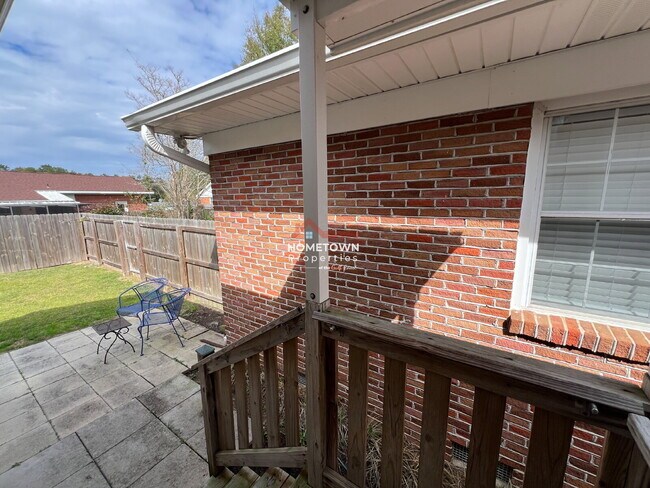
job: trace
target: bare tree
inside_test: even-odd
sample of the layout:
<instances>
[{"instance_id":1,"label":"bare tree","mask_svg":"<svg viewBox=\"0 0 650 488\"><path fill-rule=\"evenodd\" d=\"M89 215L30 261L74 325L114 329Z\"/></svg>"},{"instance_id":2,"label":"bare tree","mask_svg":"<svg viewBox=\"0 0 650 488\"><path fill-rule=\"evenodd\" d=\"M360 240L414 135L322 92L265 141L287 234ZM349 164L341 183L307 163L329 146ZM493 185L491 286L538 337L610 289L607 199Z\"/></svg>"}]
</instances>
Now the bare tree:
<instances>
[{"instance_id":1,"label":"bare tree","mask_svg":"<svg viewBox=\"0 0 650 488\"><path fill-rule=\"evenodd\" d=\"M152 152L143 142L133 148L139 154L142 164L144 173L149 181L153 181L161 191L165 202L171 206L174 216L180 218L191 218L196 215L199 204L200 194L210 181L208 175ZM126 95L129 100L133 101L137 110L168 97L187 88L189 84L182 71L169 66L163 68L149 64L144 64L134 59L137 70L136 80L140 89L136 91L127 90ZM190 140L187 145L187 151L191 156L201 160L205 159L200 141ZM161 142L166 145L174 147L175 143L172 136L160 135Z\"/></svg>"}]
</instances>

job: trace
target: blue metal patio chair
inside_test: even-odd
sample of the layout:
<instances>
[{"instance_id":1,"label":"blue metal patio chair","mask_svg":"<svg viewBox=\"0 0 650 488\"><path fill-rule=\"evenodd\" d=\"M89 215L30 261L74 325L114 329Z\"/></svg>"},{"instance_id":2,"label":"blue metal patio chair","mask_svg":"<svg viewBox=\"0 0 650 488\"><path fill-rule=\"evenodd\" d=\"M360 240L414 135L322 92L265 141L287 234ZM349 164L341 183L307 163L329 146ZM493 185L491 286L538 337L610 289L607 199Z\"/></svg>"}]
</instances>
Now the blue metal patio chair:
<instances>
[{"instance_id":1,"label":"blue metal patio chair","mask_svg":"<svg viewBox=\"0 0 650 488\"><path fill-rule=\"evenodd\" d=\"M147 340L149 337L149 327L153 325L160 325L167 324L171 325L182 347L184 347L182 340L175 327L173 322L178 321L185 331L186 330L180 318L181 311L185 297L192 291L188 288L177 288L162 294L159 297L143 301L143 310L141 316L141 322L138 330L141 340L141 357L143 354L144 338L142 332L143 328L147 327Z\"/></svg>"},{"instance_id":2,"label":"blue metal patio chair","mask_svg":"<svg viewBox=\"0 0 650 488\"><path fill-rule=\"evenodd\" d=\"M137 284L127 289L118 296L118 306L116 310L117 315L123 317L127 316L136 317L144 310L144 302L159 299L163 292L164 287L168 284L168 279L162 278L151 278Z\"/></svg>"}]
</instances>

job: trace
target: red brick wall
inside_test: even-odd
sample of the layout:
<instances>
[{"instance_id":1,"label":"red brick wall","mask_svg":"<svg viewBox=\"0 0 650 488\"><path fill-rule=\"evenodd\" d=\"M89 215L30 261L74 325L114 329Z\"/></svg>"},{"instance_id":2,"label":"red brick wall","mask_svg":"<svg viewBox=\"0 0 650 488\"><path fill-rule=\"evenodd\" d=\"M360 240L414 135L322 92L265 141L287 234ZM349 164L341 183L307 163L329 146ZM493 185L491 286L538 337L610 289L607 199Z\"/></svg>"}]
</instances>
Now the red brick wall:
<instances>
[{"instance_id":1,"label":"red brick wall","mask_svg":"<svg viewBox=\"0 0 650 488\"><path fill-rule=\"evenodd\" d=\"M127 201L129 210L131 212L139 212L147 210L147 204L142 202L139 197L120 195L85 194L75 194L73 198L82 204L81 209L83 211L94 207L112 205L118 202Z\"/></svg>"},{"instance_id":2,"label":"red brick wall","mask_svg":"<svg viewBox=\"0 0 650 488\"><path fill-rule=\"evenodd\" d=\"M639 381L646 367L632 362L622 362L573 348L559 347L509 334L503 329L509 310L532 105L514 107L396 125L329 136L329 189L330 241L360 244L355 267L330 271L332 304L491 346L508 349L632 381ZM300 143L294 142L210 156L215 216L226 323L233 338L238 338L304 301L304 272L299 253L286 251L289 244L302 242L302 209ZM510 401L505 415L502 461L516 468L515 484L521 481L533 411L528 405ZM590 486L594 481L601 450L602 432L577 427L567 473L567 486ZM448 436L457 442L466 444L471 420L472 388L454 383ZM415 370L408 377L407 426L417 435L422 381ZM380 373L371 370L370 404L381 407ZM372 370L381 371L381 361Z\"/></svg>"}]
</instances>

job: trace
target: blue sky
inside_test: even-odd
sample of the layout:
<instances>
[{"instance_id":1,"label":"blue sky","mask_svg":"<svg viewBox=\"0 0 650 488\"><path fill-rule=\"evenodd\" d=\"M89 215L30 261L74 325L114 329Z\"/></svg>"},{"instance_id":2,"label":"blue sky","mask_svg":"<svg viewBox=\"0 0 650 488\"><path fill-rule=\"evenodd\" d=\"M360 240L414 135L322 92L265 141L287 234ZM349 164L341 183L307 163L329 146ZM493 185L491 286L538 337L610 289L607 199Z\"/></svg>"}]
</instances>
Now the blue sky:
<instances>
[{"instance_id":1,"label":"blue sky","mask_svg":"<svg viewBox=\"0 0 650 488\"><path fill-rule=\"evenodd\" d=\"M124 96L125 89L136 89L133 55L141 62L182 69L191 84L199 83L231 69L239 62L246 24L256 12L260 14L276 5L275 0L16 0L0 35L0 131L3 141L0 145L0 162L12 167L51 164L82 172L117 174L136 174L139 169L137 157L129 149L138 137L125 129L119 117L134 111L133 103Z\"/></svg>"}]
</instances>

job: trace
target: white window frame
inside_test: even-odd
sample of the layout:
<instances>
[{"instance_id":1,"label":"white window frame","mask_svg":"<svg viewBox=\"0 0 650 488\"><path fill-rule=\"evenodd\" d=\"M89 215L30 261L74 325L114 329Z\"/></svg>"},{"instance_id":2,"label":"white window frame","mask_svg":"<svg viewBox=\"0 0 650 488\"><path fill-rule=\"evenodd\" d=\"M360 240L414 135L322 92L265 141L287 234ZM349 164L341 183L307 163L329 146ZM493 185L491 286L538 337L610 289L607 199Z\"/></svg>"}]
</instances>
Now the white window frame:
<instances>
[{"instance_id":1,"label":"white window frame","mask_svg":"<svg viewBox=\"0 0 650 488\"><path fill-rule=\"evenodd\" d=\"M620 108L650 103L649 97L624 100L612 100L589 104L582 104L565 99L554 103L544 103L538 102L534 104L531 126L531 133L527 157L524 187L514 271L513 286L511 297L511 310L533 310L551 314L579 318L648 331L648 321L638 321L633 318L615 317L595 311L574 309L552 304L545 305L531 304L532 287L541 221L543 188L546 168L546 155L548 151L550 122L553 116L574 114L614 108ZM591 212L554 212L552 216L563 217L591 217ZM627 213L623 216L628 219L647 217L647 213L639 214ZM619 218L623 215L612 212L604 216L602 212L597 215L601 218Z\"/></svg>"}]
</instances>

